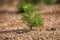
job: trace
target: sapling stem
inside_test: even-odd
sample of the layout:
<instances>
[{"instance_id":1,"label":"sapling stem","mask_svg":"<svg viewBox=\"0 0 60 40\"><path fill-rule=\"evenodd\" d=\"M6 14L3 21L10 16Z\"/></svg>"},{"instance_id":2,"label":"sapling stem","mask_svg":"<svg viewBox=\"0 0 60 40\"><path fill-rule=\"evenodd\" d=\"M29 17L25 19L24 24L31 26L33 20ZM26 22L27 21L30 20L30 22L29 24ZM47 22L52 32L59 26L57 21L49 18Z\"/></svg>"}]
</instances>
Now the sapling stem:
<instances>
[{"instance_id":1,"label":"sapling stem","mask_svg":"<svg viewBox=\"0 0 60 40\"><path fill-rule=\"evenodd\" d=\"M33 28L33 24L30 24L29 26L31 31L32 30L33 30L32 26Z\"/></svg>"}]
</instances>

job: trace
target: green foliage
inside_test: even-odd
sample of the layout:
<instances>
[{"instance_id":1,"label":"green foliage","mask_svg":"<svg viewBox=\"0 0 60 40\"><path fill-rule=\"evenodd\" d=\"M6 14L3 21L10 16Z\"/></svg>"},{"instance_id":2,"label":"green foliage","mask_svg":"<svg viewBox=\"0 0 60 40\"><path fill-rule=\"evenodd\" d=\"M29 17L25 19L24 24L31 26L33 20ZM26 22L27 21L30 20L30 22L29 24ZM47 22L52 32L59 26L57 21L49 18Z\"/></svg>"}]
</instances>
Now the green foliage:
<instances>
[{"instance_id":1,"label":"green foliage","mask_svg":"<svg viewBox=\"0 0 60 40\"><path fill-rule=\"evenodd\" d=\"M43 26L43 24L41 16L38 11L35 11L33 15L31 17L31 21L34 26Z\"/></svg>"},{"instance_id":2,"label":"green foliage","mask_svg":"<svg viewBox=\"0 0 60 40\"><path fill-rule=\"evenodd\" d=\"M39 12L35 10L33 5L29 4L27 6L26 4L23 8L25 11L24 17L24 21L25 21L29 24L27 25L32 25L33 27L36 26L43 26L42 18L41 17L39 13L37 13Z\"/></svg>"},{"instance_id":3,"label":"green foliage","mask_svg":"<svg viewBox=\"0 0 60 40\"><path fill-rule=\"evenodd\" d=\"M26 4L26 2L23 6L23 9L25 13L32 13L34 10L35 9L33 4Z\"/></svg>"},{"instance_id":4,"label":"green foliage","mask_svg":"<svg viewBox=\"0 0 60 40\"><path fill-rule=\"evenodd\" d=\"M42 18L41 17L39 13L35 12L36 13L30 16L26 13L24 15L24 21L25 21L29 24L27 25L32 25L34 27L39 26L43 26Z\"/></svg>"}]
</instances>

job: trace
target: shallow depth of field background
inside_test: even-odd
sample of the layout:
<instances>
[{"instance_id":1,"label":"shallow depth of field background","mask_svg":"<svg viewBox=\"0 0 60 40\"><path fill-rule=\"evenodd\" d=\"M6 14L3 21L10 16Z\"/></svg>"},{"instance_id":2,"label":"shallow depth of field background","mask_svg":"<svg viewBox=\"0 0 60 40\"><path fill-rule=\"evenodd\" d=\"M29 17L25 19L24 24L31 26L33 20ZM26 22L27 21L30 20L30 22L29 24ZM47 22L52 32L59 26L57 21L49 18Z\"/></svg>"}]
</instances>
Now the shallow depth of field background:
<instances>
[{"instance_id":1,"label":"shallow depth of field background","mask_svg":"<svg viewBox=\"0 0 60 40\"><path fill-rule=\"evenodd\" d=\"M37 30L35 30L26 32L19 33L21 32L17 29L28 29L30 28L26 25L27 24L23 22L22 17L23 17L22 14L24 13L18 13L16 12L17 6L17 5L20 1L21 4L22 0L0 0L0 40L60 40L60 4L48 5L46 5L40 6L39 3L35 6L38 11L42 13L41 14L44 24L44 27L37 27L33 28ZM13 30L15 31L12 31ZM16 30L17 30L17 31L16 32Z\"/></svg>"}]
</instances>

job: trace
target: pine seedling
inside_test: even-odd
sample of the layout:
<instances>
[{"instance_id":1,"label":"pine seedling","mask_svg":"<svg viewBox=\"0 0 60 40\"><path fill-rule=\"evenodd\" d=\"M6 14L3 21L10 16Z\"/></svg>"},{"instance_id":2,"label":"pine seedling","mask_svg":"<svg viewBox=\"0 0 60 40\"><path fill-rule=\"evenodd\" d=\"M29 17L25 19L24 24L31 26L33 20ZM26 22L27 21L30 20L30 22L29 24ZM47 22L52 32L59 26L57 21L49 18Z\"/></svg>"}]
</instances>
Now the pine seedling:
<instances>
[{"instance_id":1,"label":"pine seedling","mask_svg":"<svg viewBox=\"0 0 60 40\"><path fill-rule=\"evenodd\" d=\"M31 30L32 30L32 27L40 26L44 26L43 25L42 19L38 11L35 10L33 5L29 4L27 4L23 6L24 12L25 10L24 16L25 17L23 17L25 22L27 22Z\"/></svg>"}]
</instances>

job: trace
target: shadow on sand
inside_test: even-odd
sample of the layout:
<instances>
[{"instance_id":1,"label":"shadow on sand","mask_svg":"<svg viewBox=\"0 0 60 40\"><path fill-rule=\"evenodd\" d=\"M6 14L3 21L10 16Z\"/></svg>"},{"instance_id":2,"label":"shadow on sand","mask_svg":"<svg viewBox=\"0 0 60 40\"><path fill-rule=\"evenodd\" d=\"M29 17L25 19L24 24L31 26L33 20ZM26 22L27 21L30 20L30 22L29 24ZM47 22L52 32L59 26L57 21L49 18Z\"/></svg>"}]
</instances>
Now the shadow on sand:
<instances>
[{"instance_id":1,"label":"shadow on sand","mask_svg":"<svg viewBox=\"0 0 60 40\"><path fill-rule=\"evenodd\" d=\"M15 30L10 30L0 31L0 33L12 33L10 32L15 33L19 33L17 34L26 33L31 31L35 31L35 29L30 30L24 29L17 29Z\"/></svg>"}]
</instances>

